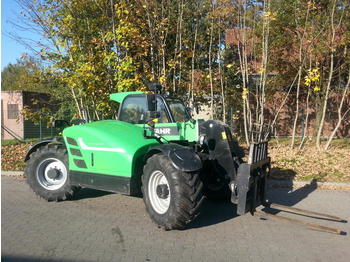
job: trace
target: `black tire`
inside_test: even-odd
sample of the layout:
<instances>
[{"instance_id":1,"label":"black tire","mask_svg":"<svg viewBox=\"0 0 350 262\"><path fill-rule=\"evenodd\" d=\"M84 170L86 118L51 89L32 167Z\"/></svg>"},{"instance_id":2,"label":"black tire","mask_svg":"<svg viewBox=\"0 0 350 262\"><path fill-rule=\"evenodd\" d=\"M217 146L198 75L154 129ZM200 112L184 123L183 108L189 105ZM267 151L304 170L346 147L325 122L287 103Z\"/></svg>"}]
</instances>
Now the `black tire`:
<instances>
[{"instance_id":1,"label":"black tire","mask_svg":"<svg viewBox=\"0 0 350 262\"><path fill-rule=\"evenodd\" d=\"M168 157L162 154L155 154L149 158L144 168L142 178L142 188L143 198L146 209L154 223L155 223L160 227L166 230L177 229L182 229L199 215L200 207L204 199L202 191L203 185L199 177L199 172L183 172L176 169L172 164ZM166 178L168 184L169 204L167 211L162 214L156 211L156 209L152 206L152 202L150 198L149 186L151 175L158 171L160 171Z\"/></svg>"},{"instance_id":2,"label":"black tire","mask_svg":"<svg viewBox=\"0 0 350 262\"><path fill-rule=\"evenodd\" d=\"M204 195L209 199L214 201L218 201L229 202L231 198L231 192L227 183L225 186L224 184L221 188L214 190L210 189L212 188L206 187L204 189Z\"/></svg>"},{"instance_id":3,"label":"black tire","mask_svg":"<svg viewBox=\"0 0 350 262\"><path fill-rule=\"evenodd\" d=\"M205 161L204 164L202 171L200 175L203 182L204 187L203 190L204 195L210 200L217 201L222 201L226 202L230 201L231 197L231 192L229 186L229 181L223 176L214 168L212 163L208 161Z\"/></svg>"},{"instance_id":4,"label":"black tire","mask_svg":"<svg viewBox=\"0 0 350 262\"><path fill-rule=\"evenodd\" d=\"M39 196L49 201L60 201L72 198L75 193L79 190L79 187L71 186L69 180L69 173L67 151L63 146L59 145L47 145L41 147L37 150L31 154L29 159L26 163L25 174L27 178L27 182L33 191ZM59 164L59 160L65 167L67 172L66 175L66 180L62 179L62 184L55 186L60 188L54 188L48 189L51 185L44 179L46 178L39 179L39 177L45 177L44 175L40 176L39 174L44 174L47 167L50 163L51 159L55 159ZM55 171L57 172L57 177L62 176L59 171ZM47 184L46 183L46 189L44 185L45 180ZM47 161L46 167L44 166Z\"/></svg>"}]
</instances>

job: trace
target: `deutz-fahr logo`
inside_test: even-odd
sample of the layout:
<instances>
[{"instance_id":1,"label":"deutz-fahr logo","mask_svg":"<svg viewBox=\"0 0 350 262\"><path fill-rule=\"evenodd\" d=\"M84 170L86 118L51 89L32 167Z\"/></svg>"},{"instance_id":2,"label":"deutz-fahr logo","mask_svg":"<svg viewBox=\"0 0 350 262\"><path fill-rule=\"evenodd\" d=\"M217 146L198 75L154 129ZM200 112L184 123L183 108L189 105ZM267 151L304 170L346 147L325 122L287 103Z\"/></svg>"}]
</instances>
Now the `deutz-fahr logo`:
<instances>
[{"instance_id":1,"label":"deutz-fahr logo","mask_svg":"<svg viewBox=\"0 0 350 262\"><path fill-rule=\"evenodd\" d=\"M169 127L156 127L154 130L155 133L159 135L170 135L174 136L175 135L179 135L179 132L177 127L173 126Z\"/></svg>"}]
</instances>

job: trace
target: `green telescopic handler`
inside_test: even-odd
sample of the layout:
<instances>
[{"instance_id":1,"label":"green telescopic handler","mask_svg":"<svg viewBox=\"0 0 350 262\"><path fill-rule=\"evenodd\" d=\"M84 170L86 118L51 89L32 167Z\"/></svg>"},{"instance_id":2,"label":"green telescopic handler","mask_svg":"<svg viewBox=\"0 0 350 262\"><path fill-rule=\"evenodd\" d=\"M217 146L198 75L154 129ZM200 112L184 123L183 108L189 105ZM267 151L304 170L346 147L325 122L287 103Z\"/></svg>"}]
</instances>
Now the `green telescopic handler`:
<instances>
[{"instance_id":1,"label":"green telescopic handler","mask_svg":"<svg viewBox=\"0 0 350 262\"><path fill-rule=\"evenodd\" d=\"M180 99L161 95L161 86L153 83L150 87L152 92L127 92L110 94L110 99L120 104L116 119L97 121L80 121L78 125L69 126L63 129L62 136L41 141L30 148L25 157L26 166L25 173L29 185L36 194L49 201L60 201L72 198L80 188L88 188L137 196L142 195L147 212L155 224L167 230L184 228L198 216L204 199L229 200L237 206L237 215L243 215L247 213L265 215L255 209L260 205L271 207L271 203L266 200L267 184L267 176L270 169L270 159L268 155L268 141L250 144L248 161L243 162L244 152L226 124L215 120L194 120ZM65 121L56 120L54 125L61 128Z\"/></svg>"}]
</instances>

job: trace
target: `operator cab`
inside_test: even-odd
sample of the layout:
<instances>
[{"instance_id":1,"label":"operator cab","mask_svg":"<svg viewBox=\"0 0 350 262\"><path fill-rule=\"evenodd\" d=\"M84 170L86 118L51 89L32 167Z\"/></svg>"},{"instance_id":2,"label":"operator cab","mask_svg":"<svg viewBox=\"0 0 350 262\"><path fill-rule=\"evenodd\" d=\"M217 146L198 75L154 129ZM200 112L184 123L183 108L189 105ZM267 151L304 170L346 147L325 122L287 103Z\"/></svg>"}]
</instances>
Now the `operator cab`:
<instances>
[{"instance_id":1,"label":"operator cab","mask_svg":"<svg viewBox=\"0 0 350 262\"><path fill-rule=\"evenodd\" d=\"M149 98L150 94L130 94L125 97L122 102L120 106L118 116L118 120L134 124L144 124L148 121L154 118L158 118L158 123L166 123L183 122L187 121L191 119L191 117L183 103L180 99L170 98L166 100L163 96L156 94L153 98L155 102L155 112L150 107ZM152 114L152 113L156 113L156 117Z\"/></svg>"}]
</instances>

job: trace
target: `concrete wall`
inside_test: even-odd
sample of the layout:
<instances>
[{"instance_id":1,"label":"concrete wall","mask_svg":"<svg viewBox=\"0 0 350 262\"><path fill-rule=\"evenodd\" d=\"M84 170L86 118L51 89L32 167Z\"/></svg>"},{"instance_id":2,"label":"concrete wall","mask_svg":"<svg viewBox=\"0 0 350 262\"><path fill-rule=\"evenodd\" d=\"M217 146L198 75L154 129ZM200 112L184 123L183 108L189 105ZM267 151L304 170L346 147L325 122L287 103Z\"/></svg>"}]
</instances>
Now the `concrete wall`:
<instances>
[{"instance_id":1,"label":"concrete wall","mask_svg":"<svg viewBox=\"0 0 350 262\"><path fill-rule=\"evenodd\" d=\"M20 137L23 138L24 134L23 135L24 130L23 123L23 116L21 115L21 111L23 108L23 96L21 91L2 91L1 94L1 124L10 129L14 132ZM18 111L17 118L15 119L9 119L9 114L8 110L9 104L13 104L11 105L17 104L18 106ZM14 137L9 133L2 128L1 129L1 139L4 140L10 139L14 139Z\"/></svg>"}]
</instances>

